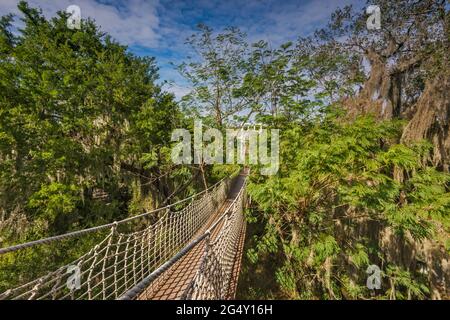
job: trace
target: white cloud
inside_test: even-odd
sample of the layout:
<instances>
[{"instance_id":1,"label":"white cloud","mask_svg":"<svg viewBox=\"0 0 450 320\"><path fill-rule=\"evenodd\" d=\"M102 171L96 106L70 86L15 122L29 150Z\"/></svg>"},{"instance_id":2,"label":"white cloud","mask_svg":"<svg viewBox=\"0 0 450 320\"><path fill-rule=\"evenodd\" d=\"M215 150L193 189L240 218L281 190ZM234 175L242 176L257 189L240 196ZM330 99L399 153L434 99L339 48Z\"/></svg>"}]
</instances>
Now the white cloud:
<instances>
[{"instance_id":1,"label":"white cloud","mask_svg":"<svg viewBox=\"0 0 450 320\"><path fill-rule=\"evenodd\" d=\"M179 84L174 84L163 88L166 90L174 94L176 99L179 100L184 96L190 93L192 89L191 87L178 85Z\"/></svg>"},{"instance_id":2,"label":"white cloud","mask_svg":"<svg viewBox=\"0 0 450 320\"><path fill-rule=\"evenodd\" d=\"M274 6L273 10L267 11L261 21L248 31L250 38L255 41L261 39L269 41L275 46L287 41L295 41L300 35L305 36L310 34L315 31L318 27L324 27L329 20L332 13L338 7L343 7L346 5L356 4L358 0L329 0L325 1L292 2L286 3L282 6Z\"/></svg>"},{"instance_id":3,"label":"white cloud","mask_svg":"<svg viewBox=\"0 0 450 320\"><path fill-rule=\"evenodd\" d=\"M30 7L40 7L46 17L54 16L57 11L65 11L69 5L78 5L81 9L82 18L90 17L95 20L102 30L107 32L114 38L120 42L129 45L138 45L151 48L157 47L161 37L158 33L159 23L159 19L157 13L158 0L129 0L124 2L118 7L108 3L100 3L93 0L61 0L57 1L51 0L29 0ZM17 5L20 0L2 0L0 3L0 12L2 15L10 12L17 13Z\"/></svg>"},{"instance_id":4,"label":"white cloud","mask_svg":"<svg viewBox=\"0 0 450 320\"><path fill-rule=\"evenodd\" d=\"M205 22L217 31L221 31L223 27L231 25L239 27L247 34L250 42L261 40L268 40L274 48L285 41L295 41L300 35L304 36L309 34L319 27L324 26L329 19L331 13L338 7L353 3L358 7L362 6L362 2L358 0L318 0L302 1L297 0L280 2L276 0L194 0L173 1L169 0L48 0L27 0L32 7L41 7L46 17L54 16L57 11L63 11L70 5L74 4L80 7L83 18L92 17L101 28L122 44L133 46L133 52L138 53L156 55L162 80L172 81L177 84L166 88L179 98L189 91L188 84L168 62L180 63L188 55L192 55L189 46L184 45L185 39L195 31L196 23ZM17 4L20 0L0 0L0 15L12 12L17 13Z\"/></svg>"}]
</instances>

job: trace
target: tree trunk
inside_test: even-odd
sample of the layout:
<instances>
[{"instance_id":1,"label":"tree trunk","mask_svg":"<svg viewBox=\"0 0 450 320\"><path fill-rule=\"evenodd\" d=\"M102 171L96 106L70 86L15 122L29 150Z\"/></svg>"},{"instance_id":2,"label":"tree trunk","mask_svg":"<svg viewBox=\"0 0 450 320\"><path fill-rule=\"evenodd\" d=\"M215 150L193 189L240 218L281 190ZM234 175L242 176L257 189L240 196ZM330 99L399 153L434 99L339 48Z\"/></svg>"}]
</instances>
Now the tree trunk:
<instances>
[{"instance_id":1,"label":"tree trunk","mask_svg":"<svg viewBox=\"0 0 450 320\"><path fill-rule=\"evenodd\" d=\"M386 59L380 54L370 49L365 56L370 62L371 69L369 77L365 83L361 92L356 98L347 100L345 104L349 111L350 118L362 114L366 114L370 113L375 115L377 119L383 120L388 119L392 119L400 114L401 104L401 73L389 69Z\"/></svg>"},{"instance_id":2,"label":"tree trunk","mask_svg":"<svg viewBox=\"0 0 450 320\"><path fill-rule=\"evenodd\" d=\"M434 166L443 171L449 171L450 163L450 137L449 133L450 121L450 100L449 96L450 88L450 82L448 74L444 72L434 78L426 82L424 91L417 102L415 108L416 111L413 117L406 127L403 133L402 142L409 143L426 139L432 143L434 147L430 159Z\"/></svg>"}]
</instances>

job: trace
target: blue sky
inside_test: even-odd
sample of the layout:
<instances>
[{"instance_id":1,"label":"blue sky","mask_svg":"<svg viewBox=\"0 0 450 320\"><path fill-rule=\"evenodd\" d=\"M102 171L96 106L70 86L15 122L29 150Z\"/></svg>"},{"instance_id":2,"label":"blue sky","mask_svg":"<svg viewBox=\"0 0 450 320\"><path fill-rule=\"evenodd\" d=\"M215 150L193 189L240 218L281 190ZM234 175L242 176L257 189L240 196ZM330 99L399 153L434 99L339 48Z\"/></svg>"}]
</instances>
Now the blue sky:
<instances>
[{"instance_id":1,"label":"blue sky","mask_svg":"<svg viewBox=\"0 0 450 320\"><path fill-rule=\"evenodd\" d=\"M160 72L161 79L173 82L172 86L166 86L166 90L174 92L178 98L189 91L189 85L178 73L170 63L181 63L187 54L188 48L184 43L186 38L195 32L196 27L200 22L206 24L218 31L227 26L236 26L246 33L250 41L267 40L275 46L287 41L295 41L298 36L305 36L326 23L335 8L350 4L362 7L366 1L350 0L230 0L188 0L184 1L154 0L129 0L125 1L109 0L29 0L30 6L41 7L45 15L49 17L73 4L78 5L81 9L82 18L90 17L96 20L103 30L108 32L120 43L128 45L132 52L140 56L148 55L156 57ZM19 0L0 0L0 15L17 11L16 7Z\"/></svg>"}]
</instances>

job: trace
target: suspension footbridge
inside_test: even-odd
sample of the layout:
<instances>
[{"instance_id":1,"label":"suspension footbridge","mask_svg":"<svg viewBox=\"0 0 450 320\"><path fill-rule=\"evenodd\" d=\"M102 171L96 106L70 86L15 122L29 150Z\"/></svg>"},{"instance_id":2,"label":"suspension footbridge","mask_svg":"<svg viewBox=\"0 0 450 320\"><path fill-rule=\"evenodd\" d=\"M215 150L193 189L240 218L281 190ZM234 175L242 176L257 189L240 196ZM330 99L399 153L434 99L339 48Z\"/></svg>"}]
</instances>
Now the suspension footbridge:
<instances>
[{"instance_id":1,"label":"suspension footbridge","mask_svg":"<svg viewBox=\"0 0 450 320\"><path fill-rule=\"evenodd\" d=\"M245 186L248 169L244 169L238 175L224 179L207 189L193 196L162 208L112 223L21 244L0 249L0 259L42 246L54 246L56 249L59 242L70 241L75 244L79 237L94 234L101 234L101 238L89 248L85 254L70 262L30 279L24 275L24 282L0 294L0 299L28 299L32 300L55 299L149 300L158 299L234 299L239 273L245 235L245 222L243 211L246 201Z\"/></svg>"}]
</instances>

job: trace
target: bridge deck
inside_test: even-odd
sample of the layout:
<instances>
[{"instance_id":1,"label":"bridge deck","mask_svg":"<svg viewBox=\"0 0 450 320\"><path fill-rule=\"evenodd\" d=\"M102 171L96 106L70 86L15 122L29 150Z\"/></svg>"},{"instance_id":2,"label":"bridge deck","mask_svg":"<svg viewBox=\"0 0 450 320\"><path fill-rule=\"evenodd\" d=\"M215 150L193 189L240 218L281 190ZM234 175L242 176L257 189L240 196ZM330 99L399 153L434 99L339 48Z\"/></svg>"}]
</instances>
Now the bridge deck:
<instances>
[{"instance_id":1,"label":"bridge deck","mask_svg":"<svg viewBox=\"0 0 450 320\"><path fill-rule=\"evenodd\" d=\"M145 289L137 298L139 300L173 300L180 299L187 288L194 278L200 266L205 247L205 239L199 243L188 253L162 274ZM245 179L248 172L245 168L236 179L231 187L230 191L226 200L202 228L197 233L192 240L203 234L226 210L236 197L243 186ZM239 242L239 247L233 268L233 272L232 279L229 290L229 297L234 298L240 268L242 251L245 235L245 224ZM222 222L215 226L211 233L211 240L215 239L221 227Z\"/></svg>"}]
</instances>

